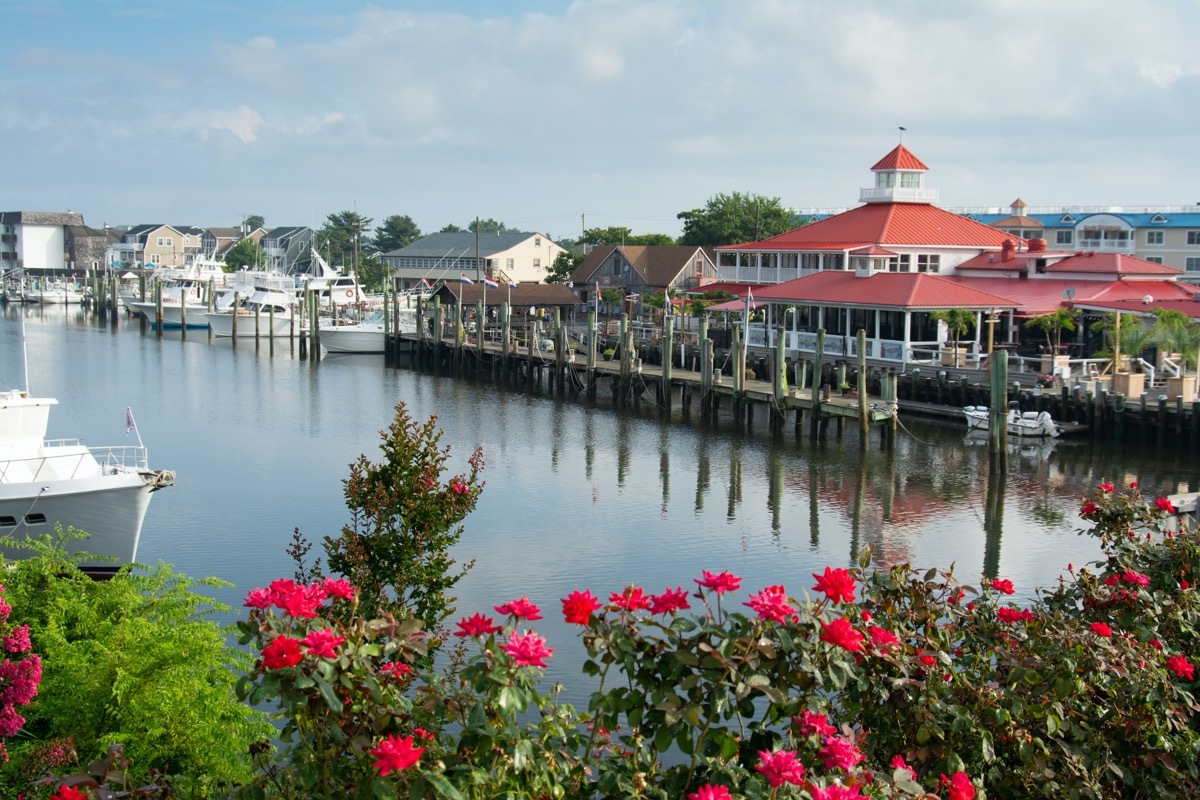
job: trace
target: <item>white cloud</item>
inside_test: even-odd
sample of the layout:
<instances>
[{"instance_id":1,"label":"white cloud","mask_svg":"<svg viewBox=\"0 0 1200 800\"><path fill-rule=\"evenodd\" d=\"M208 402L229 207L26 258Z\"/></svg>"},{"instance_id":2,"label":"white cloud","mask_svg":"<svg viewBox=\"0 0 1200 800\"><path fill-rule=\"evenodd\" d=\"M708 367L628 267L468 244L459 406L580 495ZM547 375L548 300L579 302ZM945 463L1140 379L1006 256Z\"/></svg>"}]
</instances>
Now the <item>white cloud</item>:
<instances>
[{"instance_id":1,"label":"white cloud","mask_svg":"<svg viewBox=\"0 0 1200 800\"><path fill-rule=\"evenodd\" d=\"M208 127L213 130L224 130L231 133L244 144L253 143L257 138L257 132L264 122L263 116L256 111L245 106L240 106L235 112L215 112L211 115Z\"/></svg>"}]
</instances>

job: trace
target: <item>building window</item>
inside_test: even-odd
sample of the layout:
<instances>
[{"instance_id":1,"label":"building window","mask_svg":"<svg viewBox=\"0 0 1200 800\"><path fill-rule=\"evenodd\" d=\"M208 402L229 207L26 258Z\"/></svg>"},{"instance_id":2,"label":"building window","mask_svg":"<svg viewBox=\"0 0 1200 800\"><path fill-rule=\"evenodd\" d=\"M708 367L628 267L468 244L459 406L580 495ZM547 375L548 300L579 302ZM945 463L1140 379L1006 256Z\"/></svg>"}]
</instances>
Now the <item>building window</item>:
<instances>
[{"instance_id":1,"label":"building window","mask_svg":"<svg viewBox=\"0 0 1200 800\"><path fill-rule=\"evenodd\" d=\"M1200 230L1189 230L1187 233L1187 245L1192 246L1200 246Z\"/></svg>"},{"instance_id":2,"label":"building window","mask_svg":"<svg viewBox=\"0 0 1200 800\"><path fill-rule=\"evenodd\" d=\"M1145 260L1151 263L1160 264L1164 263L1163 257L1159 256L1148 256Z\"/></svg>"},{"instance_id":3,"label":"building window","mask_svg":"<svg viewBox=\"0 0 1200 800\"><path fill-rule=\"evenodd\" d=\"M1153 231L1147 231L1146 234L1145 241L1147 245L1164 245L1164 231L1160 230L1155 230Z\"/></svg>"},{"instance_id":4,"label":"building window","mask_svg":"<svg viewBox=\"0 0 1200 800\"><path fill-rule=\"evenodd\" d=\"M892 257L888 261L888 271L893 272L911 272L911 258L909 254L904 254Z\"/></svg>"},{"instance_id":5,"label":"building window","mask_svg":"<svg viewBox=\"0 0 1200 800\"><path fill-rule=\"evenodd\" d=\"M514 259L509 257L506 261L506 269L511 272L514 268Z\"/></svg>"},{"instance_id":6,"label":"building window","mask_svg":"<svg viewBox=\"0 0 1200 800\"><path fill-rule=\"evenodd\" d=\"M1073 230L1058 230L1056 233L1056 245L1072 245L1074 240Z\"/></svg>"},{"instance_id":7,"label":"building window","mask_svg":"<svg viewBox=\"0 0 1200 800\"><path fill-rule=\"evenodd\" d=\"M541 258L534 258L533 261L533 268L536 269L540 269L541 264L540 259Z\"/></svg>"},{"instance_id":8,"label":"building window","mask_svg":"<svg viewBox=\"0 0 1200 800\"><path fill-rule=\"evenodd\" d=\"M166 246L171 247L173 246L173 237L167 237L166 240Z\"/></svg>"},{"instance_id":9,"label":"building window","mask_svg":"<svg viewBox=\"0 0 1200 800\"><path fill-rule=\"evenodd\" d=\"M907 188L914 189L921 188L921 173L915 172L905 172L900 174L900 184L901 188Z\"/></svg>"},{"instance_id":10,"label":"building window","mask_svg":"<svg viewBox=\"0 0 1200 800\"><path fill-rule=\"evenodd\" d=\"M541 237L539 236L540 237L535 237L535 247L541 247Z\"/></svg>"},{"instance_id":11,"label":"building window","mask_svg":"<svg viewBox=\"0 0 1200 800\"><path fill-rule=\"evenodd\" d=\"M1188 257L1185 261L1185 270L1189 272L1200 272L1200 257Z\"/></svg>"},{"instance_id":12,"label":"building window","mask_svg":"<svg viewBox=\"0 0 1200 800\"><path fill-rule=\"evenodd\" d=\"M164 241L163 237L158 237L157 240L157 246L161 247L164 246Z\"/></svg>"},{"instance_id":13,"label":"building window","mask_svg":"<svg viewBox=\"0 0 1200 800\"><path fill-rule=\"evenodd\" d=\"M933 254L929 255L922 254L917 256L917 272L929 272L936 273L940 271L940 255Z\"/></svg>"},{"instance_id":14,"label":"building window","mask_svg":"<svg viewBox=\"0 0 1200 800\"><path fill-rule=\"evenodd\" d=\"M876 174L876 188L891 188L895 185L896 179L896 172L881 172Z\"/></svg>"}]
</instances>

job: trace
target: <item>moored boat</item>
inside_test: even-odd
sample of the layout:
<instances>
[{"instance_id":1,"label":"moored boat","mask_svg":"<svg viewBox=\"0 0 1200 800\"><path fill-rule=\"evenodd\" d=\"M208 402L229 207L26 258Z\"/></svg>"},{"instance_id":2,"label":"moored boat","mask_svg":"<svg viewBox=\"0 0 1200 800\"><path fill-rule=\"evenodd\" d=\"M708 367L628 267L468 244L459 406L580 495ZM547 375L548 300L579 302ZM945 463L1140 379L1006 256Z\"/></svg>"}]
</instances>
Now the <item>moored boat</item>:
<instances>
[{"instance_id":1,"label":"moored boat","mask_svg":"<svg viewBox=\"0 0 1200 800\"><path fill-rule=\"evenodd\" d=\"M46 440L50 407L58 403L56 399L30 397L26 391L12 390L0 392L0 533L18 541L54 534L57 524L89 533L87 537L67 542L69 552L84 552L113 559L82 562L84 570L94 573L111 573L124 564L135 562L143 521L153 493L174 483L173 472L149 468L146 448L140 442L135 446L90 448L73 439ZM4 557L17 558L30 554L27 550L3 547ZM127 429L133 429L131 412L127 417Z\"/></svg>"},{"instance_id":2,"label":"moored boat","mask_svg":"<svg viewBox=\"0 0 1200 800\"><path fill-rule=\"evenodd\" d=\"M1059 436L1062 430L1061 426L1054 422L1049 412L1021 412L1014 408L1007 412L1007 428L1009 435L1026 438L1054 438ZM988 431L990 427L990 410L983 406L968 406L962 409L969 431L974 430Z\"/></svg>"}]
</instances>

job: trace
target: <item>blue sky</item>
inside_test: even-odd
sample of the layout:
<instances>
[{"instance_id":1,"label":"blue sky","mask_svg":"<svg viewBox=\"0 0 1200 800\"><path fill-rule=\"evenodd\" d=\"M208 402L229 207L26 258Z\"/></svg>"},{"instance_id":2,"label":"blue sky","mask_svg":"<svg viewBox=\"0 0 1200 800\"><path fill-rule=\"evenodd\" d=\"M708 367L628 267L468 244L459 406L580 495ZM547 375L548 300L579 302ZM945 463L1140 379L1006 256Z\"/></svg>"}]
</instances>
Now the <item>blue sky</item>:
<instances>
[{"instance_id":1,"label":"blue sky","mask_svg":"<svg viewBox=\"0 0 1200 800\"><path fill-rule=\"evenodd\" d=\"M904 141L931 169L926 185L939 189L941 206L1005 206L1019 196L1032 206L1200 203L1200 47L1200 3L1045 0L944 1L832 0L581 0L577 2L377 2L288 0L0 0L0 210L80 210L89 225L157 223L233 226L246 214L261 214L269 225L321 225L329 213L353 209L378 221L407 213L427 232L479 216L558 237L578 235L581 226L625 225L637 232L679 233L678 212L701 206L717 192L759 192L798 208L855 206L872 164L894 146L904 125Z\"/></svg>"}]
</instances>

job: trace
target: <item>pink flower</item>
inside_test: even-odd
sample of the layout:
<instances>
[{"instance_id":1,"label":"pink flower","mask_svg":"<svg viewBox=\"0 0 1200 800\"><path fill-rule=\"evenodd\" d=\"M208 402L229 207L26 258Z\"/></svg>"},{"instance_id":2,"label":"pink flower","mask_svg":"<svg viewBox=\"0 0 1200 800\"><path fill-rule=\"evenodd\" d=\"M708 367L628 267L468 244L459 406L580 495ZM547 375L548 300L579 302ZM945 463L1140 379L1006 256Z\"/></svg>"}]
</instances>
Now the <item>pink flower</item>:
<instances>
[{"instance_id":1,"label":"pink flower","mask_svg":"<svg viewBox=\"0 0 1200 800\"><path fill-rule=\"evenodd\" d=\"M812 792L812 796L813 800L862 800L864 797L856 786L846 786L839 784L832 784L827 787L813 787Z\"/></svg>"},{"instance_id":2,"label":"pink flower","mask_svg":"<svg viewBox=\"0 0 1200 800\"><path fill-rule=\"evenodd\" d=\"M1103 622L1095 622L1090 625L1091 630L1101 637L1110 638L1113 634L1112 628L1107 624Z\"/></svg>"},{"instance_id":3,"label":"pink flower","mask_svg":"<svg viewBox=\"0 0 1200 800\"><path fill-rule=\"evenodd\" d=\"M760 619L770 620L783 623L795 610L789 601L786 591L782 585L770 585L757 594L751 593L749 601L744 604L758 613Z\"/></svg>"},{"instance_id":4,"label":"pink flower","mask_svg":"<svg viewBox=\"0 0 1200 800\"><path fill-rule=\"evenodd\" d=\"M1164 650L1161 642L1156 638L1154 638L1149 641L1149 643L1151 646L1160 651Z\"/></svg>"},{"instance_id":5,"label":"pink flower","mask_svg":"<svg viewBox=\"0 0 1200 800\"><path fill-rule=\"evenodd\" d=\"M1176 514L1176 508L1168 497L1160 497L1155 500L1155 505L1162 511L1168 514Z\"/></svg>"},{"instance_id":6,"label":"pink flower","mask_svg":"<svg viewBox=\"0 0 1200 800\"><path fill-rule=\"evenodd\" d=\"M520 598L499 606L494 607L496 612L518 618L523 618L530 621L534 621L542 619L539 607L529 601L527 595Z\"/></svg>"},{"instance_id":7,"label":"pink flower","mask_svg":"<svg viewBox=\"0 0 1200 800\"><path fill-rule=\"evenodd\" d=\"M928 653L924 653L918 656L918 660L927 668L933 667L936 662L936 657L933 655Z\"/></svg>"},{"instance_id":8,"label":"pink flower","mask_svg":"<svg viewBox=\"0 0 1200 800\"><path fill-rule=\"evenodd\" d=\"M609 603L629 612L634 612L640 610L648 610L651 606L650 600L644 595L643 589L631 585L627 587L621 593L615 592L610 594Z\"/></svg>"},{"instance_id":9,"label":"pink flower","mask_svg":"<svg viewBox=\"0 0 1200 800\"><path fill-rule=\"evenodd\" d=\"M840 617L829 623L820 622L823 631L818 638L852 652L862 652L864 637L860 632L854 629L852 624L846 618Z\"/></svg>"},{"instance_id":10,"label":"pink flower","mask_svg":"<svg viewBox=\"0 0 1200 800\"><path fill-rule=\"evenodd\" d=\"M1094 514L1098 511L1098 507L1093 501L1087 501L1081 506L1080 513L1085 518Z\"/></svg>"},{"instance_id":11,"label":"pink flower","mask_svg":"<svg viewBox=\"0 0 1200 800\"><path fill-rule=\"evenodd\" d=\"M531 631L523 633L514 632L507 643L499 647L513 658L516 666L530 666L544 668L546 667L545 659L552 655L553 650L545 646L545 639Z\"/></svg>"},{"instance_id":12,"label":"pink flower","mask_svg":"<svg viewBox=\"0 0 1200 800\"><path fill-rule=\"evenodd\" d=\"M1005 595L1011 595L1015 593L1015 589L1013 583L1010 579L993 579L991 582L991 588Z\"/></svg>"},{"instance_id":13,"label":"pink flower","mask_svg":"<svg viewBox=\"0 0 1200 800\"><path fill-rule=\"evenodd\" d=\"M1184 655L1176 655L1168 658L1166 662L1166 666L1179 677L1184 678L1190 681L1194 679L1194 666Z\"/></svg>"},{"instance_id":14,"label":"pink flower","mask_svg":"<svg viewBox=\"0 0 1200 800\"><path fill-rule=\"evenodd\" d=\"M1189 582L1185 579L1180 579L1180 589L1183 591L1187 591L1190 587Z\"/></svg>"},{"instance_id":15,"label":"pink flower","mask_svg":"<svg viewBox=\"0 0 1200 800\"><path fill-rule=\"evenodd\" d=\"M270 607L274 604L274 595L268 588L257 588L251 590L246 596L243 605L247 607L264 610Z\"/></svg>"},{"instance_id":16,"label":"pink flower","mask_svg":"<svg viewBox=\"0 0 1200 800\"><path fill-rule=\"evenodd\" d=\"M415 765L419 760L425 748L421 747L414 747L414 740L412 736L400 737L392 734L380 741L378 745L370 750L370 755L376 759L374 766L381 776L386 777L391 771L403 771Z\"/></svg>"},{"instance_id":17,"label":"pink flower","mask_svg":"<svg viewBox=\"0 0 1200 800\"><path fill-rule=\"evenodd\" d=\"M665 588L662 594L650 596L652 614L658 615L671 613L690 608L688 597L688 592L681 587L675 589Z\"/></svg>"},{"instance_id":18,"label":"pink flower","mask_svg":"<svg viewBox=\"0 0 1200 800\"><path fill-rule=\"evenodd\" d=\"M565 621L570 624L587 625L593 613L601 607L601 603L588 591L574 591L561 601Z\"/></svg>"},{"instance_id":19,"label":"pink flower","mask_svg":"<svg viewBox=\"0 0 1200 800\"><path fill-rule=\"evenodd\" d=\"M13 627L8 635L4 639L4 649L11 653L22 653L29 652L32 647L29 634L29 627L27 624Z\"/></svg>"},{"instance_id":20,"label":"pink flower","mask_svg":"<svg viewBox=\"0 0 1200 800\"><path fill-rule=\"evenodd\" d=\"M1104 482L1098 485L1098 490L1105 493L1113 493L1115 489L1112 483Z\"/></svg>"},{"instance_id":21,"label":"pink flower","mask_svg":"<svg viewBox=\"0 0 1200 800\"><path fill-rule=\"evenodd\" d=\"M693 579L701 586L710 589L719 595L727 591L734 591L741 587L741 578L726 571L715 574L706 570L702 570L702 579Z\"/></svg>"},{"instance_id":22,"label":"pink flower","mask_svg":"<svg viewBox=\"0 0 1200 800\"><path fill-rule=\"evenodd\" d=\"M1132 490L1137 490L1139 484L1135 481L1131 481L1128 487Z\"/></svg>"},{"instance_id":23,"label":"pink flower","mask_svg":"<svg viewBox=\"0 0 1200 800\"><path fill-rule=\"evenodd\" d=\"M1032 611L1028 609L1019 609L1012 607L1003 607L996 610L999 621L1007 623L1025 621L1032 621L1034 617Z\"/></svg>"},{"instance_id":24,"label":"pink flower","mask_svg":"<svg viewBox=\"0 0 1200 800\"><path fill-rule=\"evenodd\" d=\"M317 609L328 596L324 588L319 583L308 586L293 586L289 591L276 593L275 604L281 608L286 615L301 619L310 619L316 616Z\"/></svg>"},{"instance_id":25,"label":"pink flower","mask_svg":"<svg viewBox=\"0 0 1200 800\"><path fill-rule=\"evenodd\" d=\"M868 631L873 646L882 653L889 653L895 647L899 646L900 643L897 637L891 632L878 626L869 626Z\"/></svg>"},{"instance_id":26,"label":"pink flower","mask_svg":"<svg viewBox=\"0 0 1200 800\"><path fill-rule=\"evenodd\" d=\"M727 787L720 785L705 784L695 792L687 795L687 800L734 800Z\"/></svg>"},{"instance_id":27,"label":"pink flower","mask_svg":"<svg viewBox=\"0 0 1200 800\"><path fill-rule=\"evenodd\" d=\"M451 488L454 493L460 495L464 494L468 491L467 486L458 480L453 480L450 485Z\"/></svg>"},{"instance_id":28,"label":"pink flower","mask_svg":"<svg viewBox=\"0 0 1200 800\"><path fill-rule=\"evenodd\" d=\"M300 650L300 640L286 635L279 635L263 648L262 654L264 667L268 669L280 669L294 666L302 660L303 656Z\"/></svg>"},{"instance_id":29,"label":"pink flower","mask_svg":"<svg viewBox=\"0 0 1200 800\"><path fill-rule=\"evenodd\" d=\"M77 789L71 786L63 786L58 788L56 792L49 797L48 800L88 800L88 795L84 792Z\"/></svg>"},{"instance_id":30,"label":"pink flower","mask_svg":"<svg viewBox=\"0 0 1200 800\"><path fill-rule=\"evenodd\" d=\"M847 739L842 737L830 735L824 738L822 747L819 754L823 759L826 770L837 768L850 772L864 757L857 747Z\"/></svg>"},{"instance_id":31,"label":"pink flower","mask_svg":"<svg viewBox=\"0 0 1200 800\"><path fill-rule=\"evenodd\" d=\"M491 617L486 617L478 612L472 616L462 618L458 623L458 630L454 631L455 636L465 637L472 636L484 636L499 632L503 629L495 624Z\"/></svg>"},{"instance_id":32,"label":"pink flower","mask_svg":"<svg viewBox=\"0 0 1200 800\"><path fill-rule=\"evenodd\" d=\"M332 659L337 657L336 648L345 642L345 637L335 635L330 629L322 628L311 632L299 643L308 648L308 654L316 657Z\"/></svg>"},{"instance_id":33,"label":"pink flower","mask_svg":"<svg viewBox=\"0 0 1200 800\"><path fill-rule=\"evenodd\" d=\"M791 718L792 722L797 726L797 730L801 736L824 736L836 733L836 729L830 724L828 718L825 714L806 710L799 715Z\"/></svg>"},{"instance_id":34,"label":"pink flower","mask_svg":"<svg viewBox=\"0 0 1200 800\"><path fill-rule=\"evenodd\" d=\"M941 776L943 782L947 783L949 788L947 800L972 800L976 795L976 791L969 777L964 772L957 772L950 778L946 780L945 775Z\"/></svg>"},{"instance_id":35,"label":"pink flower","mask_svg":"<svg viewBox=\"0 0 1200 800\"><path fill-rule=\"evenodd\" d=\"M355 592L353 585L347 580L343 578L335 579L331 577L326 577L323 583L323 586L328 595L346 600L353 600Z\"/></svg>"},{"instance_id":36,"label":"pink flower","mask_svg":"<svg viewBox=\"0 0 1200 800\"><path fill-rule=\"evenodd\" d=\"M794 752L788 751L773 752L764 750L759 752L760 763L754 768L764 775L773 788L777 788L786 783L801 786L805 772L803 765L798 761Z\"/></svg>"},{"instance_id":37,"label":"pink flower","mask_svg":"<svg viewBox=\"0 0 1200 800\"><path fill-rule=\"evenodd\" d=\"M899 769L907 770L913 780L917 780L917 773L911 766L907 764L901 755L897 754L891 760L890 765L894 770Z\"/></svg>"},{"instance_id":38,"label":"pink flower","mask_svg":"<svg viewBox=\"0 0 1200 800\"><path fill-rule=\"evenodd\" d=\"M827 566L823 574L813 573L813 577L817 579L816 585L812 588L823 593L833 602L851 603L855 601L854 593L856 586L856 582L847 570L841 568L833 569Z\"/></svg>"}]
</instances>

